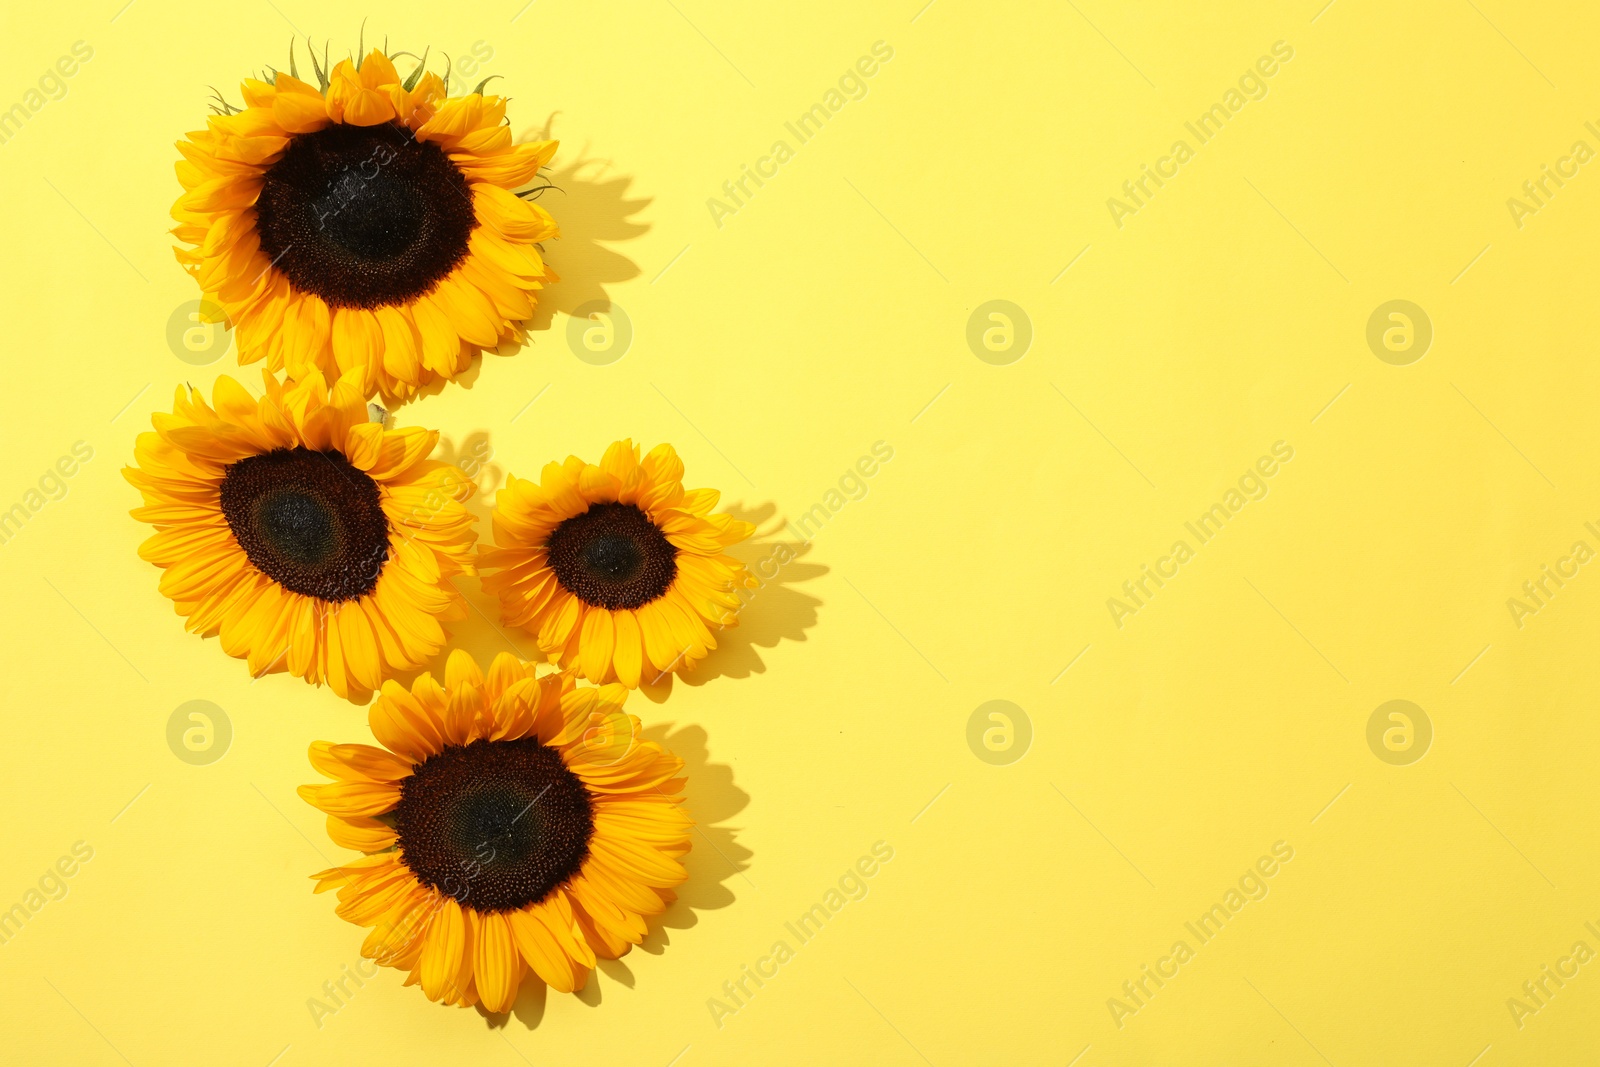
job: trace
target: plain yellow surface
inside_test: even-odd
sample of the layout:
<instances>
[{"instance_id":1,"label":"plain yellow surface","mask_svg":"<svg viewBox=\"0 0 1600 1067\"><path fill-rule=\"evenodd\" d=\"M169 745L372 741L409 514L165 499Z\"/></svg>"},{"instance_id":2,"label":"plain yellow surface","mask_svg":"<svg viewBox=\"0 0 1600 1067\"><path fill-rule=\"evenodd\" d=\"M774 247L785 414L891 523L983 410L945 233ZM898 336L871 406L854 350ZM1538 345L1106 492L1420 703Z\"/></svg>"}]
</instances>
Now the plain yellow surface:
<instances>
[{"instance_id":1,"label":"plain yellow surface","mask_svg":"<svg viewBox=\"0 0 1600 1067\"><path fill-rule=\"evenodd\" d=\"M1600 549L1594 265L1600 210L1600 89L1591 6L1477 0L1189 5L903 3L505 2L368 7L339 0L10 4L0 19L0 107L22 103L25 121L0 146L6 236L0 505L30 512L0 549L0 641L6 665L0 904L29 914L0 949L6 1061L73 1064L593 1063L598 1064L1559 1065L1593 1063L1600 1010L1600 859L1597 806L1600 566L1572 555ZM573 452L595 460L614 437L676 444L690 476L760 523L765 554L808 512L813 535L694 678L629 702L692 766L691 880L660 933L573 998L529 988L509 1020L431 1005L392 970L355 985L360 936L306 878L342 856L293 788L310 779L308 741L367 739L364 712L284 674L260 680L181 625L135 548L146 534L118 468L181 380L208 387L234 360L191 366L168 348L168 318L198 293L168 251L175 138L201 124L207 94L284 57L295 29L349 50L367 13L367 41L465 58L510 97L513 128L562 139L546 204L567 234L548 253L561 275L525 348L397 414L481 455L483 489ZM191 766L168 749L168 718L192 699L223 708L233 735L222 760ZM1381 360L1367 344L1368 317L1394 299L1423 308L1434 336L1420 361ZM993 299L1023 308L1033 336L1021 360L980 359L968 345L969 315ZM576 358L569 312L600 299L626 311L632 345L615 363ZM803 945L787 929L881 841L893 854ZM475 612L455 640L483 656L531 642L492 626L495 605L465 580ZM1369 718L1392 699L1420 707L1433 736L1420 761L1380 760L1423 724ZM1032 742L1022 759L997 766L1007 722L972 715L996 699L1023 709ZM762 986L743 976L782 940L793 953ZM1232 514L1205 544L1185 527L1220 502ZM46 76L79 40L93 51L66 79ZM803 141L786 127L820 103L828 121ZM894 454L858 483L850 471L880 441ZM1215 105L1228 117L1203 143L1187 128ZM1189 930L1215 904L1227 919L1206 941Z\"/></svg>"}]
</instances>

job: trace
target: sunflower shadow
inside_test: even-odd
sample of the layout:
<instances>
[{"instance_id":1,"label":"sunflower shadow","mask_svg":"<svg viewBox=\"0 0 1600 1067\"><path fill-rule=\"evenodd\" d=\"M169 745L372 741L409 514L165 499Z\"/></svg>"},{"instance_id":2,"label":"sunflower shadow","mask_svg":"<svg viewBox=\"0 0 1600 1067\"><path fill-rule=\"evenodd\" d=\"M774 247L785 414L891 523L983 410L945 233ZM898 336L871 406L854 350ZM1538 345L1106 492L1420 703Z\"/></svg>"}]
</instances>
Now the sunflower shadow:
<instances>
[{"instance_id":1,"label":"sunflower shadow","mask_svg":"<svg viewBox=\"0 0 1600 1067\"><path fill-rule=\"evenodd\" d=\"M736 841L737 828L721 825L746 807L751 797L735 784L731 765L711 762L706 729L696 725L677 726L671 722L654 724L641 731L644 738L659 743L684 760L685 805L696 822L691 851L682 859L689 877L676 891L677 898L662 915L650 921L650 931L637 949L652 955L662 955L671 942L671 931L690 929L698 924L700 912L722 909L734 903L736 896L727 884L737 875L754 889L746 874L753 852ZM494 1014L478 1009L490 1029L507 1025L513 1016L530 1030L541 1023L549 996L547 987L531 975L524 983L510 1013ZM593 1008L604 1000L604 978L633 989L637 979L625 956L617 960L602 960L576 999Z\"/></svg>"},{"instance_id":2,"label":"sunflower shadow","mask_svg":"<svg viewBox=\"0 0 1600 1067\"><path fill-rule=\"evenodd\" d=\"M634 218L652 202L650 198L630 197L631 177L613 173L611 161L589 156L586 146L569 162L560 161L544 175L552 187L538 200L556 219L562 235L544 246L545 259L561 279L542 292L529 329L548 331L555 311L570 315L587 304L611 305L605 288L640 276L640 267L630 259L606 245L640 238L651 226ZM554 112L541 127L525 129L518 141L550 139L556 119Z\"/></svg>"},{"instance_id":3,"label":"sunflower shadow","mask_svg":"<svg viewBox=\"0 0 1600 1067\"><path fill-rule=\"evenodd\" d=\"M757 589L740 589L740 606L733 613L734 623L716 630L717 648L692 670L676 676L668 672L640 688L652 702L664 702L677 682L697 687L719 677L745 678L766 672L766 665L760 650L774 648L784 640L806 642L806 631L816 624L821 600L793 587L796 583L809 581L827 574L829 567L803 561L814 547L808 542L778 536L792 525L777 514L777 505L770 502L750 507L739 504L727 506L726 513L756 526L757 534L728 551L741 560L758 583Z\"/></svg>"}]
</instances>

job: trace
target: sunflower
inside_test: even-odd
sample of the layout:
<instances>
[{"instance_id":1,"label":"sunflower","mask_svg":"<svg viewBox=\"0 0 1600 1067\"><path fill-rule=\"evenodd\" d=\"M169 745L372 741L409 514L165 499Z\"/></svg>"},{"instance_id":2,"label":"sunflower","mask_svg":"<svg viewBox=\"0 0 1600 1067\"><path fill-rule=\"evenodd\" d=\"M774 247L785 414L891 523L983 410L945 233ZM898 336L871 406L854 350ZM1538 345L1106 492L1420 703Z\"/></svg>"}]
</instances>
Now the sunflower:
<instances>
[{"instance_id":1,"label":"sunflower","mask_svg":"<svg viewBox=\"0 0 1600 1067\"><path fill-rule=\"evenodd\" d=\"M532 315L535 291L554 278L535 244L558 233L546 211L513 192L533 181L557 149L554 140L513 145L503 98L476 93L448 98L447 82L419 67L402 80L389 56L375 49L362 59L341 61L329 71L312 59L320 89L289 73L243 81L243 110L222 102L206 127L178 143L177 175L185 191L173 206L178 259L233 326L241 364L259 360L295 379L316 367L331 381L364 366L363 390L393 402L410 398L424 385L461 374L478 351L522 338L519 323Z\"/></svg>"},{"instance_id":2,"label":"sunflower","mask_svg":"<svg viewBox=\"0 0 1600 1067\"><path fill-rule=\"evenodd\" d=\"M159 589L173 600L189 631L220 636L222 648L258 676L284 663L292 674L350 697L376 689L387 675L420 666L445 644L441 620L465 617L464 602L449 577L472 572L473 519L463 505L476 488L457 467L427 459L438 432L417 428L390 429L369 420L358 366L328 389L317 370L289 387L264 373L265 394L258 400L230 377L219 377L209 406L198 390L177 389L174 412L153 415L155 431L138 436L135 465L122 472L146 501L131 514L158 529L141 547L140 556L164 569Z\"/></svg>"},{"instance_id":3,"label":"sunflower","mask_svg":"<svg viewBox=\"0 0 1600 1067\"><path fill-rule=\"evenodd\" d=\"M338 888L338 916L372 929L362 947L363 956L406 971L431 1000L508 1011L528 968L557 992L580 990L597 958L618 958L645 937L648 917L662 913L687 875L679 859L689 851L692 821L680 805L682 761L638 734L639 720L620 710L628 692L620 685L578 688L570 671L535 677L535 667L503 652L484 674L469 653L456 649L447 660L443 686L426 673L407 689L389 680L369 711L370 730L381 745L313 743L310 761L333 782L299 787L300 796L327 814L328 835L338 844L369 855L316 874L317 892Z\"/></svg>"},{"instance_id":4,"label":"sunflower","mask_svg":"<svg viewBox=\"0 0 1600 1067\"><path fill-rule=\"evenodd\" d=\"M541 651L596 683L617 680L630 688L659 680L668 671L689 669L717 645L710 623L724 629L737 624L738 585L755 586L742 563L724 551L754 532L752 524L712 511L721 495L714 489L684 490L682 462L670 445L659 445L640 461L639 448L626 439L610 445L598 467L575 456L544 467L541 483L510 477L496 499L493 524L496 548L480 549L479 570L498 572L484 578L484 589L499 596L505 622L533 631Z\"/></svg>"}]
</instances>

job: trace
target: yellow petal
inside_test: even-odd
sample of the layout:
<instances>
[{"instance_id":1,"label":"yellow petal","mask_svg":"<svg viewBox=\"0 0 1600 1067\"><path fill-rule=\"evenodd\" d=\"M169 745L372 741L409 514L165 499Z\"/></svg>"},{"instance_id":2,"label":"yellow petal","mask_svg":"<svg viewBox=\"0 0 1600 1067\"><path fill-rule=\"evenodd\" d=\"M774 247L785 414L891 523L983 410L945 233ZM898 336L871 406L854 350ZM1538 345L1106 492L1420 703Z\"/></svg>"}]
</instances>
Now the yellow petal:
<instances>
[{"instance_id":1,"label":"yellow petal","mask_svg":"<svg viewBox=\"0 0 1600 1067\"><path fill-rule=\"evenodd\" d=\"M438 912L429 927L420 960L422 988L429 998L436 1001L448 994L460 969L465 946L465 923L461 907L454 898L444 897Z\"/></svg>"},{"instance_id":2,"label":"yellow petal","mask_svg":"<svg viewBox=\"0 0 1600 1067\"><path fill-rule=\"evenodd\" d=\"M309 133L328 125L330 120L325 103L320 94L308 95L297 93L277 92L271 105L274 121L287 132L293 134ZM280 75L280 86L282 79L288 76Z\"/></svg>"},{"instance_id":3,"label":"yellow petal","mask_svg":"<svg viewBox=\"0 0 1600 1067\"><path fill-rule=\"evenodd\" d=\"M562 949L553 932L537 917L534 910L525 909L505 913L517 948L538 976L553 989L566 993L573 992L577 984L577 976L573 962Z\"/></svg>"},{"instance_id":4,"label":"yellow petal","mask_svg":"<svg viewBox=\"0 0 1600 1067\"><path fill-rule=\"evenodd\" d=\"M337 846L369 853L379 852L389 848L397 842L398 836L394 829L371 817L355 816L341 818L329 815L327 819L327 833Z\"/></svg>"},{"instance_id":5,"label":"yellow petal","mask_svg":"<svg viewBox=\"0 0 1600 1067\"><path fill-rule=\"evenodd\" d=\"M478 915L478 933L474 962L474 973L477 990L485 1009L491 1012L504 1012L510 1009L515 999L521 970L521 963L509 924L503 914L491 912Z\"/></svg>"},{"instance_id":6,"label":"yellow petal","mask_svg":"<svg viewBox=\"0 0 1600 1067\"><path fill-rule=\"evenodd\" d=\"M331 338L334 356L342 373L356 367L372 367L381 363L385 337L375 315L365 308L341 308L334 309Z\"/></svg>"},{"instance_id":7,"label":"yellow petal","mask_svg":"<svg viewBox=\"0 0 1600 1067\"><path fill-rule=\"evenodd\" d=\"M383 369L393 377L411 384L420 384L422 372L422 339L415 323L409 314L396 307L384 306L376 309L375 314L382 330L383 352Z\"/></svg>"},{"instance_id":8,"label":"yellow petal","mask_svg":"<svg viewBox=\"0 0 1600 1067\"><path fill-rule=\"evenodd\" d=\"M598 682L604 681L610 666L615 637L615 631L612 613L604 608L591 608L585 616L579 640L579 662L584 675L591 680Z\"/></svg>"},{"instance_id":9,"label":"yellow petal","mask_svg":"<svg viewBox=\"0 0 1600 1067\"><path fill-rule=\"evenodd\" d=\"M447 660L445 678L445 684L448 689L454 689L468 684L480 686L486 681L483 673L472 655L464 649L453 649Z\"/></svg>"},{"instance_id":10,"label":"yellow petal","mask_svg":"<svg viewBox=\"0 0 1600 1067\"><path fill-rule=\"evenodd\" d=\"M623 610L614 613L615 639L614 663L617 678L623 685L633 688L640 684L643 654L643 639L638 620L633 611Z\"/></svg>"},{"instance_id":11,"label":"yellow petal","mask_svg":"<svg viewBox=\"0 0 1600 1067\"><path fill-rule=\"evenodd\" d=\"M338 781L319 785L301 785L297 791L303 799L330 815L347 816L373 816L391 811L398 804L400 796L398 788L389 783L349 782Z\"/></svg>"}]
</instances>

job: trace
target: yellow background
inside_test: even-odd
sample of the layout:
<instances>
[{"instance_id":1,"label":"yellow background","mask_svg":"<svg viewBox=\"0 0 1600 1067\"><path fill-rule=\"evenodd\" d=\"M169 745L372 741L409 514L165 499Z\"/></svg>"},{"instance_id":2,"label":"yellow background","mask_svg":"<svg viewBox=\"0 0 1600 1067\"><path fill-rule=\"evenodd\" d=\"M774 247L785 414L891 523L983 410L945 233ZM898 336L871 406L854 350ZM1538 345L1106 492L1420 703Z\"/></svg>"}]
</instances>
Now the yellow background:
<instances>
[{"instance_id":1,"label":"yellow background","mask_svg":"<svg viewBox=\"0 0 1600 1067\"><path fill-rule=\"evenodd\" d=\"M1594 314L1600 163L1589 163L1519 229L1506 203L1600 121L1593 7L1484 0L1236 2L1219 5L820 3L784 7L677 0L359 5L343 0L11 4L0 18L0 107L10 106L78 39L95 55L0 151L6 237L0 507L10 507L79 439L95 455L0 553L0 641L6 664L0 909L20 900L77 840L95 854L0 952L7 1061L106 1065L407 1063L1303 1065L1592 1063L1600 1012L1600 962L1591 961L1519 1028L1506 1002L1600 926L1598 577L1591 563L1518 628L1506 602L1600 523ZM461 56L483 41L519 135L549 126L562 143L546 203L567 234L548 253L562 275L525 349L397 415L442 430L452 450L487 440L483 490L572 452L594 459L613 438L674 442L698 484L760 522L766 551L880 439L895 454L761 595L697 676L629 703L692 764L692 880L653 938L571 998L528 987L510 1019L432 1005L387 970L318 1023L307 1003L356 959L361 937L306 876L341 857L294 786L313 779L306 743L368 737L363 711L283 674L260 680L183 627L137 554L136 494L117 472L178 381L208 386L234 359L193 367L168 348L168 317L197 294L168 251L175 138L200 124L208 91L283 59L295 30L349 49L367 12L367 40ZM1106 605L1280 439L1295 457L1121 629ZM720 1028L707 1005L879 840L895 859ZM1106 205L1281 40L1294 58L1119 229ZM1421 361L1394 367L1367 347L1367 317L1394 298L1425 308L1435 337ZM168 716L194 698L219 704L234 727L224 759L192 767L167 748ZM1389 699L1415 701L1434 728L1425 758L1396 767L1367 747L1368 716ZM967 347L968 316L994 298L1023 307L1035 334L1023 359L996 367ZM568 344L569 311L601 298L626 310L635 338L620 362L584 363ZM990 699L1022 707L1034 734L1022 760L990 766L967 746L968 717ZM1209 945L1185 931L1279 840L1295 853ZM809 144L784 131L880 40L894 53ZM1195 956L1120 1028L1106 1002L1182 938ZM795 156L719 228L706 202L782 138ZM484 656L531 642L499 632L474 579L457 643Z\"/></svg>"}]
</instances>

